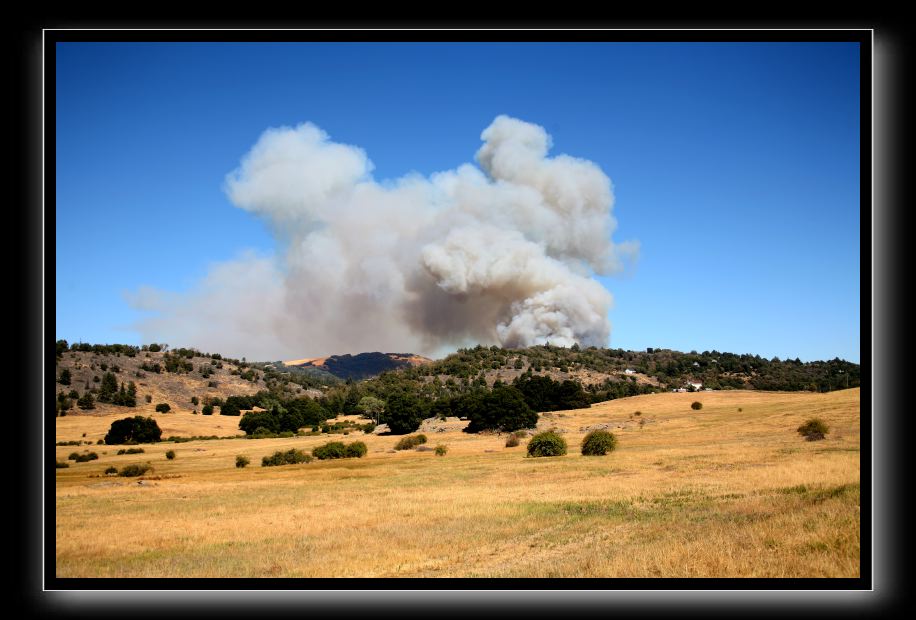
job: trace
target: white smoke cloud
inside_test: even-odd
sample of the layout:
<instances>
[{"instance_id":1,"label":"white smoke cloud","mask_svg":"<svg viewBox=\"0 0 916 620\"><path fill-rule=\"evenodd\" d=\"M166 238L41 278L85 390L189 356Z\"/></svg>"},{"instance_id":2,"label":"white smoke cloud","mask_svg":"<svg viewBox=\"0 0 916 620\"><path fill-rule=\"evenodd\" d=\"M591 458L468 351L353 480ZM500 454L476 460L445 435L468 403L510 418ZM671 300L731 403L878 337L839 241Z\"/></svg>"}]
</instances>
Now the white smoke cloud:
<instances>
[{"instance_id":1,"label":"white smoke cloud","mask_svg":"<svg viewBox=\"0 0 916 620\"><path fill-rule=\"evenodd\" d=\"M266 258L249 253L213 268L194 291L180 295L144 289L132 298L135 306L157 313L138 325L145 341L161 341L262 360L364 351L408 351L435 356L457 347L475 343L520 346L542 343L607 346L612 296L593 277L619 270L622 257L635 252L636 244L614 245L613 193L610 179L592 162L563 155L548 157L551 139L542 127L501 115L480 135L484 143L477 154L479 169L469 164L426 178L412 174L392 182L378 183L371 176L373 165L361 148L332 142L324 131L309 123L267 130L226 179L225 192L235 205L267 219L278 239L279 254Z\"/></svg>"}]
</instances>

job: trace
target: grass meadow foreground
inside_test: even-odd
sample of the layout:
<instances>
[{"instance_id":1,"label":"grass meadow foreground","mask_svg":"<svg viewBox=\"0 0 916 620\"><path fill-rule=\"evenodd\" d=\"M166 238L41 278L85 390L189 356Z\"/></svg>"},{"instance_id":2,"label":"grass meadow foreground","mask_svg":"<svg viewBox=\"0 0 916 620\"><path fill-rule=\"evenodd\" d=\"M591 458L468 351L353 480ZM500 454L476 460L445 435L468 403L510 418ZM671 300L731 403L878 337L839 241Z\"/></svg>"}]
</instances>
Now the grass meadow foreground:
<instances>
[{"instance_id":1,"label":"grass meadow foreground","mask_svg":"<svg viewBox=\"0 0 916 620\"><path fill-rule=\"evenodd\" d=\"M526 438L517 447L505 447L506 435L471 435L455 430L428 433L427 451L392 451L399 437L358 433L273 439L227 439L143 445L144 454L116 454L122 446L57 446L56 456L71 466L56 470L56 573L62 577L859 577L860 549L860 391L852 389L824 394L740 391L653 394L600 403L591 408L541 415L539 429L558 428L570 445L566 456L526 459ZM261 468L261 457L292 448L307 451L330 440L364 441L369 448L366 457ZM236 418L175 413L153 415L166 436L239 435ZM118 415L70 415L56 420L57 441L99 440L113 421L134 413ZM604 425L617 436L617 448L604 456L582 456L579 444L589 429ZM795 430L810 417L822 418L831 428L822 441L806 441ZM105 476L106 468L148 463L153 467L141 479ZM69 454L88 450L100 456L88 462L66 461ZM237 469L236 455L248 456L252 464ZM443 457L430 450L441 443L449 448Z\"/></svg>"}]
</instances>

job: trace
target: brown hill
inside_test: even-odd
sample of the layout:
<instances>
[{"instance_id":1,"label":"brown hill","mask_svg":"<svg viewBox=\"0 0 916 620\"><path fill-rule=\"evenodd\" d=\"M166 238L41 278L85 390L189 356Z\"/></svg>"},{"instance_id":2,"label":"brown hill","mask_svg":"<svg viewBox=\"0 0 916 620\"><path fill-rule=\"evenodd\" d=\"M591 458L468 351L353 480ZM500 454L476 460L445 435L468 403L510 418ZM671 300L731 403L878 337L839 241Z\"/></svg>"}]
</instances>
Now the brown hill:
<instances>
[{"instance_id":1,"label":"brown hill","mask_svg":"<svg viewBox=\"0 0 916 620\"><path fill-rule=\"evenodd\" d=\"M133 356L69 350L62 353L56 365L56 378L60 377L63 370L70 370L70 385L55 384L56 393L76 391L80 395L99 388L106 372L113 372L119 385L134 382L137 390L136 408L96 402L95 409L83 410L75 406L66 415L106 415L114 413L129 415L149 415L154 413L156 403L168 403L172 412L189 413L195 410L199 412L208 397L225 398L231 395L248 395L266 389L263 370L249 367L246 363L233 360L215 359L201 355L181 359L192 368L181 372L166 371L166 357L170 353L142 351ZM191 401L192 397L198 397L197 406ZM154 372L157 365L161 371Z\"/></svg>"},{"instance_id":2,"label":"brown hill","mask_svg":"<svg viewBox=\"0 0 916 620\"><path fill-rule=\"evenodd\" d=\"M317 368L344 380L348 379L359 380L379 375L384 372L398 369L432 363L430 359L410 353L393 353L367 352L354 355L349 354L291 360L282 363L286 366L305 368Z\"/></svg>"}]
</instances>

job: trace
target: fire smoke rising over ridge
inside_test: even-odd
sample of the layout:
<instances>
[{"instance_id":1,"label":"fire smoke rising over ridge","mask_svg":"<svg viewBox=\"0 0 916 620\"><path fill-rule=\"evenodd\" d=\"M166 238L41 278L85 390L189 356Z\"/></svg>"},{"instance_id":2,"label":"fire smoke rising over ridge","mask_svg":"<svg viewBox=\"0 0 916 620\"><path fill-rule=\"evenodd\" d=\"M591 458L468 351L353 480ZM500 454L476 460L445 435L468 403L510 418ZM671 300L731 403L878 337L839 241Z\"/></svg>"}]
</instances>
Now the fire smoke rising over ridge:
<instances>
[{"instance_id":1,"label":"fire smoke rising over ridge","mask_svg":"<svg viewBox=\"0 0 916 620\"><path fill-rule=\"evenodd\" d=\"M158 313L138 326L145 341L162 341L256 359L271 359L363 351L410 351L433 356L457 346L480 343L515 347L542 343L608 346L611 294L591 276L619 270L621 255L636 252L636 243L614 245L609 238L617 225L611 214L613 195L610 179L592 162L564 155L546 157L552 140L542 127L501 115L480 135L484 143L476 154L480 169L469 164L425 178L415 174L382 184L371 179L372 164L361 148L332 142L322 130L310 123L266 130L226 180L225 190L232 203L267 220L278 242L277 256L263 257L249 253L213 268L193 293L177 295L143 289L132 297L135 306Z\"/></svg>"}]
</instances>

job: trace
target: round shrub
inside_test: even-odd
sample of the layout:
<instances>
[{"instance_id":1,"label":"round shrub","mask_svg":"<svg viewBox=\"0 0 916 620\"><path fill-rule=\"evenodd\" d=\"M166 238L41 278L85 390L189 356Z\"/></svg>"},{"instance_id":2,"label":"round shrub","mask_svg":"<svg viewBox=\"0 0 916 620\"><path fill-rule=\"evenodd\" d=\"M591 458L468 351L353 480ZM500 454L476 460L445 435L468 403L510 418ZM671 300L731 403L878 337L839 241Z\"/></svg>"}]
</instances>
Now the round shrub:
<instances>
[{"instance_id":1,"label":"round shrub","mask_svg":"<svg viewBox=\"0 0 916 620\"><path fill-rule=\"evenodd\" d=\"M156 412L165 413L169 412L171 408L169 404L165 403L160 403L155 406L155 410Z\"/></svg>"},{"instance_id":2,"label":"round shrub","mask_svg":"<svg viewBox=\"0 0 916 620\"><path fill-rule=\"evenodd\" d=\"M250 464L250 460L248 457L241 455L237 455L235 464L237 468L243 468L249 464Z\"/></svg>"},{"instance_id":3,"label":"round shrub","mask_svg":"<svg viewBox=\"0 0 916 620\"><path fill-rule=\"evenodd\" d=\"M447 446L443 444L439 444L435 449L435 452L436 456L445 456L448 450Z\"/></svg>"},{"instance_id":4,"label":"round shrub","mask_svg":"<svg viewBox=\"0 0 916 620\"><path fill-rule=\"evenodd\" d=\"M345 453L347 458L360 458L366 455L368 451L367 445L363 442L357 441L351 443L346 446Z\"/></svg>"},{"instance_id":5,"label":"round shrub","mask_svg":"<svg viewBox=\"0 0 916 620\"><path fill-rule=\"evenodd\" d=\"M545 457L566 455L567 449L567 444L564 438L555 431L551 430L535 434L528 443L527 450L529 457Z\"/></svg>"},{"instance_id":6,"label":"round shrub","mask_svg":"<svg viewBox=\"0 0 916 620\"><path fill-rule=\"evenodd\" d=\"M691 405L692 410L698 410L702 409L702 403L698 401L694 401Z\"/></svg>"},{"instance_id":7,"label":"round shrub","mask_svg":"<svg viewBox=\"0 0 916 620\"><path fill-rule=\"evenodd\" d=\"M174 459L176 455L174 451L175 450L170 450L165 453L165 455L168 460L172 460Z\"/></svg>"},{"instance_id":8,"label":"round shrub","mask_svg":"<svg viewBox=\"0 0 916 620\"><path fill-rule=\"evenodd\" d=\"M69 466L70 465L66 462L57 461L56 464L56 468L68 468Z\"/></svg>"},{"instance_id":9,"label":"round shrub","mask_svg":"<svg viewBox=\"0 0 916 620\"><path fill-rule=\"evenodd\" d=\"M822 440L829 431L829 427L824 421L819 418L811 418L799 427L798 426L797 432L803 436L808 441Z\"/></svg>"},{"instance_id":10,"label":"round shrub","mask_svg":"<svg viewBox=\"0 0 916 620\"><path fill-rule=\"evenodd\" d=\"M104 472L106 475L111 474L117 474L118 472L117 468L113 466L109 466Z\"/></svg>"},{"instance_id":11,"label":"round shrub","mask_svg":"<svg viewBox=\"0 0 916 620\"><path fill-rule=\"evenodd\" d=\"M517 447L520 443L519 437L514 432L507 437L505 444L505 447Z\"/></svg>"},{"instance_id":12,"label":"round shrub","mask_svg":"<svg viewBox=\"0 0 916 620\"><path fill-rule=\"evenodd\" d=\"M402 438L395 444L394 449L397 450L405 450L414 448L419 445L426 443L427 439L425 435L421 434L416 435L409 435Z\"/></svg>"},{"instance_id":13,"label":"round shrub","mask_svg":"<svg viewBox=\"0 0 916 620\"><path fill-rule=\"evenodd\" d=\"M330 442L328 443L317 447L312 450L312 456L321 460L329 459L346 458L346 446L341 442Z\"/></svg>"},{"instance_id":14,"label":"round shrub","mask_svg":"<svg viewBox=\"0 0 916 620\"><path fill-rule=\"evenodd\" d=\"M615 436L611 433L605 430L598 429L590 432L583 438L581 449L582 454L588 456L599 456L604 455L615 449L617 441Z\"/></svg>"}]
</instances>

